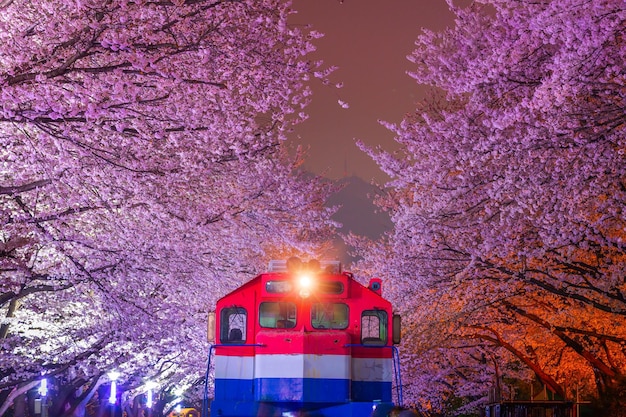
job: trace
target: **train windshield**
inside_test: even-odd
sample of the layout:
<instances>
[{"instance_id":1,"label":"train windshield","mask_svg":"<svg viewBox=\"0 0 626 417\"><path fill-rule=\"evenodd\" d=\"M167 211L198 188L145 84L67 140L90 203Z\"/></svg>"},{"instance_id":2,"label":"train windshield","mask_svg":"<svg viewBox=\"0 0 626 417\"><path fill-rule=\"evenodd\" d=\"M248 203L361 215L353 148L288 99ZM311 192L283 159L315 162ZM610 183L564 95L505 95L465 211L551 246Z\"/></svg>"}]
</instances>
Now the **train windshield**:
<instances>
[{"instance_id":1,"label":"train windshield","mask_svg":"<svg viewBox=\"0 0 626 417\"><path fill-rule=\"evenodd\" d=\"M316 303L312 305L311 314L311 324L314 329L344 329L348 327L349 307L343 303Z\"/></svg>"},{"instance_id":2,"label":"train windshield","mask_svg":"<svg viewBox=\"0 0 626 417\"><path fill-rule=\"evenodd\" d=\"M342 294L344 291L344 286L342 282L334 281L323 282L318 283L318 292L325 294Z\"/></svg>"},{"instance_id":3,"label":"train windshield","mask_svg":"<svg viewBox=\"0 0 626 417\"><path fill-rule=\"evenodd\" d=\"M266 282L266 291L269 293L290 293L293 289L293 284L289 281L281 280L279 281L270 281Z\"/></svg>"},{"instance_id":4,"label":"train windshield","mask_svg":"<svg viewBox=\"0 0 626 417\"><path fill-rule=\"evenodd\" d=\"M268 328L294 328L296 321L296 305L291 302L262 302L259 307L259 323L261 327Z\"/></svg>"}]
</instances>

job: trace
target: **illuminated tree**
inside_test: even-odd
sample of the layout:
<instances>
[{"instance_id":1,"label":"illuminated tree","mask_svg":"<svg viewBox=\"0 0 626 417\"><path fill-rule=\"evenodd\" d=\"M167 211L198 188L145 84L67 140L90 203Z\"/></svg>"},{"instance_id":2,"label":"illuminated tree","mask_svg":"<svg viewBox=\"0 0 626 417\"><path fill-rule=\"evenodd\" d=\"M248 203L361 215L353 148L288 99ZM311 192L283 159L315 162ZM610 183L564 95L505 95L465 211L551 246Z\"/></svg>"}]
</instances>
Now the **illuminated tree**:
<instances>
[{"instance_id":1,"label":"illuminated tree","mask_svg":"<svg viewBox=\"0 0 626 417\"><path fill-rule=\"evenodd\" d=\"M313 178L301 178L295 174L298 162L289 158L282 142L289 125L300 120L309 92L304 84L310 73L327 74L305 60L315 33L287 27L288 5L278 0L212 1L208 0L142 1L14 1L0 3L0 187L0 311L4 319L0 327L0 415L43 374L56 377L56 384L71 393L72 401L56 404L55 415L77 413L101 383L108 383L105 373L114 367L121 372L128 386L138 388L148 376L181 387L197 383L206 359L205 327L206 312L216 299L264 266L270 254L285 248L309 252L325 240L330 229L329 212L322 207L328 187Z\"/></svg>"},{"instance_id":2,"label":"illuminated tree","mask_svg":"<svg viewBox=\"0 0 626 417\"><path fill-rule=\"evenodd\" d=\"M456 11L456 27L441 33L424 32L410 58L416 68L411 75L420 83L433 86L433 94L398 126L391 126L402 149L395 154L369 151L377 162L393 179L394 190L382 204L392 211L395 229L384 243L363 249L377 256L362 268L383 269L394 279L393 291L411 318L410 348L420 353L406 362L432 384L420 386L417 374L415 393L424 397L446 391L480 396L485 384L466 390L470 383L490 379L498 385L504 369L515 371L522 365L558 394L571 396L576 383L593 390L610 415L623 415L626 368L626 246L626 174L624 38L626 11L620 2L596 0L514 1L492 0ZM433 355L442 366L432 366ZM442 391L432 389L437 381Z\"/></svg>"}]
</instances>

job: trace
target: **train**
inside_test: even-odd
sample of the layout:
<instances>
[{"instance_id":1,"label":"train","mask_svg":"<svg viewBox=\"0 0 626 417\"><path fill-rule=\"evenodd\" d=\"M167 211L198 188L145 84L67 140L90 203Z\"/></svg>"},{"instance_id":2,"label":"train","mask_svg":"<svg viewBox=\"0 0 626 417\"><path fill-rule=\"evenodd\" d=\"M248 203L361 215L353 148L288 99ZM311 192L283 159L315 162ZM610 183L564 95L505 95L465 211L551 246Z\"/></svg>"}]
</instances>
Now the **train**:
<instances>
[{"instance_id":1,"label":"train","mask_svg":"<svg viewBox=\"0 0 626 417\"><path fill-rule=\"evenodd\" d=\"M258 275L218 300L214 311L209 313L208 334L210 345L205 382L205 401L202 417L264 417L268 416L295 417L381 417L402 406L402 388L398 348L401 337L401 317L393 311L392 303L382 296L383 283L380 278L371 278L367 285L360 284L350 272L343 271L339 261L303 261L298 258L270 261L267 272ZM208 390L210 373L214 375L214 394L209 407Z\"/></svg>"}]
</instances>

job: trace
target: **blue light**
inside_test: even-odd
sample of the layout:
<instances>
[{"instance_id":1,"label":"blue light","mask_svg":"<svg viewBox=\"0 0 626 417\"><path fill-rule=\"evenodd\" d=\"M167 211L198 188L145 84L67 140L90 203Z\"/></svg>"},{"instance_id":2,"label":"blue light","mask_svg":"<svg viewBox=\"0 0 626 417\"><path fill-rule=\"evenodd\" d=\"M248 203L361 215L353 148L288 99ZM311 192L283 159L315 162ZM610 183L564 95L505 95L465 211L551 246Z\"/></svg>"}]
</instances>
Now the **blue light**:
<instances>
[{"instance_id":1,"label":"blue light","mask_svg":"<svg viewBox=\"0 0 626 417\"><path fill-rule=\"evenodd\" d=\"M111 383L111 390L109 399L109 403L111 404L115 404L116 402L116 382L114 379Z\"/></svg>"},{"instance_id":2,"label":"blue light","mask_svg":"<svg viewBox=\"0 0 626 417\"><path fill-rule=\"evenodd\" d=\"M152 389L149 389L147 393L147 397L146 406L147 408L151 408L153 405L153 396Z\"/></svg>"},{"instance_id":3,"label":"blue light","mask_svg":"<svg viewBox=\"0 0 626 417\"><path fill-rule=\"evenodd\" d=\"M108 375L111 381L111 390L109 399L109 403L112 404L116 404L116 380L120 377L119 373L115 371L112 371L108 373Z\"/></svg>"},{"instance_id":4,"label":"blue light","mask_svg":"<svg viewBox=\"0 0 626 417\"><path fill-rule=\"evenodd\" d=\"M47 381L47 379L45 378L41 380L41 382L40 386L38 390L39 394L43 397L46 397L48 392Z\"/></svg>"}]
</instances>

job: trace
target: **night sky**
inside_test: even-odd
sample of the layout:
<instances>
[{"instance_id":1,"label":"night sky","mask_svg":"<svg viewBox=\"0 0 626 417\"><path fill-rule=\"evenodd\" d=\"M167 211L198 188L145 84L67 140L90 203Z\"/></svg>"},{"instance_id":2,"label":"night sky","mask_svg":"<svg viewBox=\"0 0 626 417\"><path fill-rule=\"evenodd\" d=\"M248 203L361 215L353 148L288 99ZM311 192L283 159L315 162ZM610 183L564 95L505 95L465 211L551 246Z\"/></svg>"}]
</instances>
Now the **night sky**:
<instances>
[{"instance_id":1,"label":"night sky","mask_svg":"<svg viewBox=\"0 0 626 417\"><path fill-rule=\"evenodd\" d=\"M415 108L414 103L423 96L423 89L405 73L412 68L406 57L413 49L414 42L423 27L439 31L453 24L452 17L445 0L332 0L294 0L293 7L299 13L290 20L294 24L312 24L313 28L325 34L324 38L314 41L318 49L310 58L340 67L331 77L332 82L343 82L342 89L322 85L316 78L311 84L314 93L312 103L306 110L310 118L296 128L289 138L293 143L310 147L305 168L333 179L354 175L368 182L373 179L380 184L388 179L367 156L356 147L355 140L361 140L369 145L380 145L388 149L394 149L393 134L377 123L379 119L391 122L400 122L405 114ZM338 99L347 102L351 108L344 109L338 103Z\"/></svg>"}]
</instances>

